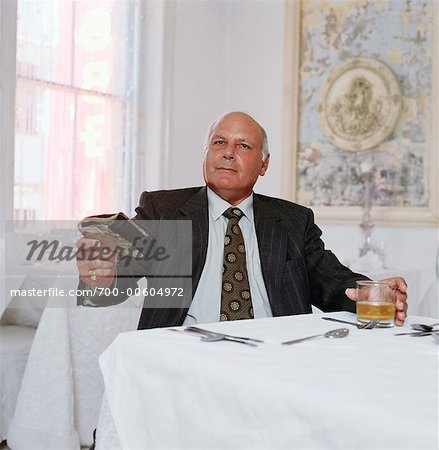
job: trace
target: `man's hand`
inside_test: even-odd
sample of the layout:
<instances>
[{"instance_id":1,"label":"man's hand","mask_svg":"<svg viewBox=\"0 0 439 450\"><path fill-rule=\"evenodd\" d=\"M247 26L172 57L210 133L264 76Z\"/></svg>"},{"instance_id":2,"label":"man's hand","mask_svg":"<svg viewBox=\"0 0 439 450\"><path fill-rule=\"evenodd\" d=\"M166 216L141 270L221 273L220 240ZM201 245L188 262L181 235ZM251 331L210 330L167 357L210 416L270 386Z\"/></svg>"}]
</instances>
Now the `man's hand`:
<instances>
[{"instance_id":1,"label":"man's hand","mask_svg":"<svg viewBox=\"0 0 439 450\"><path fill-rule=\"evenodd\" d=\"M407 284L403 277L394 277L381 280L384 281L391 281L395 283L396 296L395 309L396 307L395 316L395 324L398 326L402 326L407 315L407 311L408 307L407 302ZM345 293L352 300L356 301L356 288L348 288Z\"/></svg>"},{"instance_id":2,"label":"man's hand","mask_svg":"<svg viewBox=\"0 0 439 450\"><path fill-rule=\"evenodd\" d=\"M77 258L77 266L81 280L91 287L104 288L112 286L116 275L116 271L117 255L109 249L102 247L98 239L81 238L75 243L78 249Z\"/></svg>"}]
</instances>

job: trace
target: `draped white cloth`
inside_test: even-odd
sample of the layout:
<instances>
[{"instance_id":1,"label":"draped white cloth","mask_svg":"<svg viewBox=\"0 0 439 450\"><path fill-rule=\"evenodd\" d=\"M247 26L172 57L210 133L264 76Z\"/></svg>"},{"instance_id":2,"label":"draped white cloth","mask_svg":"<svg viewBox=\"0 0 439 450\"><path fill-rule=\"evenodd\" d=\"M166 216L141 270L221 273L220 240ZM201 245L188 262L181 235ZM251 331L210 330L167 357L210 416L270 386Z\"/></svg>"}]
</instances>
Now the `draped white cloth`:
<instances>
[{"instance_id":1,"label":"draped white cloth","mask_svg":"<svg viewBox=\"0 0 439 450\"><path fill-rule=\"evenodd\" d=\"M0 326L0 441L6 440L7 431L15 410L16 403L29 352L31 347L34 335L36 330L29 327L12 325Z\"/></svg>"},{"instance_id":2,"label":"draped white cloth","mask_svg":"<svg viewBox=\"0 0 439 450\"><path fill-rule=\"evenodd\" d=\"M47 307L44 311L32 345L18 398L15 414L7 435L8 445L15 450L78 450L81 445L91 445L93 431L97 424L103 391L103 383L98 364L98 357L119 332L136 329L143 300L134 298L118 306L103 308L93 308L81 307L71 308Z\"/></svg>"}]
</instances>

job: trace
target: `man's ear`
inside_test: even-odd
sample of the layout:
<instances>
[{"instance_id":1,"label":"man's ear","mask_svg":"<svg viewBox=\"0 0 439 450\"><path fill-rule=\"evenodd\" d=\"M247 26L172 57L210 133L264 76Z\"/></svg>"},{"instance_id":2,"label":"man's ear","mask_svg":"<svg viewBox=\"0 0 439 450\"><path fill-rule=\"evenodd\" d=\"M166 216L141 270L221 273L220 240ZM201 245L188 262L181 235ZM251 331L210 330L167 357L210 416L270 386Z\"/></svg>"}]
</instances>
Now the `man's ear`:
<instances>
[{"instance_id":1,"label":"man's ear","mask_svg":"<svg viewBox=\"0 0 439 450\"><path fill-rule=\"evenodd\" d=\"M259 174L260 176L264 176L267 170L269 165L270 155L271 154L267 154L267 155L264 161L263 161L261 169Z\"/></svg>"}]
</instances>

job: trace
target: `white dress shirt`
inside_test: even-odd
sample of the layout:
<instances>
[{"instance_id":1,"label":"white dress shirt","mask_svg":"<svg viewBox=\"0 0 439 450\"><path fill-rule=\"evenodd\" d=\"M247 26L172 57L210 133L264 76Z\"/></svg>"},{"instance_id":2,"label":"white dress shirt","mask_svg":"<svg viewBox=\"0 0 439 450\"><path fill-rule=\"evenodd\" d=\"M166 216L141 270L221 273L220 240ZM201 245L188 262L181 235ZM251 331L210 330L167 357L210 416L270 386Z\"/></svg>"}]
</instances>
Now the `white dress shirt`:
<instances>
[{"instance_id":1,"label":"white dress shirt","mask_svg":"<svg viewBox=\"0 0 439 450\"><path fill-rule=\"evenodd\" d=\"M209 217L209 230L207 254L205 263L196 292L186 318L183 324L218 322L220 314L221 292L224 246L224 238L228 223L228 219L222 215L232 205L208 188L207 190ZM252 301L255 318L271 317L272 313L262 274L254 220L253 203L253 194L252 194L238 205L233 205L241 210L244 214L239 223L243 235L246 251L246 261Z\"/></svg>"}]
</instances>

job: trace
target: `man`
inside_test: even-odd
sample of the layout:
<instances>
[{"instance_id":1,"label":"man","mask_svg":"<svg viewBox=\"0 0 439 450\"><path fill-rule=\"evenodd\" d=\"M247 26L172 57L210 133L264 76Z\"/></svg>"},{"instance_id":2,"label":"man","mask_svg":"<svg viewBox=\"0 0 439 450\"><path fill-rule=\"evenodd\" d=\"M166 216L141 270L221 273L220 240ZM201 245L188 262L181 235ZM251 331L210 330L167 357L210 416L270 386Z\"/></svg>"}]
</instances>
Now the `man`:
<instances>
[{"instance_id":1,"label":"man","mask_svg":"<svg viewBox=\"0 0 439 450\"><path fill-rule=\"evenodd\" d=\"M252 118L242 112L231 112L218 119L208 130L203 168L206 186L193 188L154 192L142 194L135 219L148 220L192 220L192 288L193 300L188 308L144 307L138 329L180 325L193 319L200 323L205 322L311 313L311 304L325 311L349 310L355 312L355 281L367 278L344 267L332 253L324 248L320 229L315 225L312 210L290 202L253 193L253 188L259 176L264 176L268 168L270 158L265 130ZM121 277L123 270L114 257L107 261L83 259L77 263L82 282L92 287L126 286L133 279ZM396 304L395 323L400 326L405 320L407 308L407 288L404 278L391 278L396 287ZM82 239L77 243L89 251L95 244L95 240ZM82 303L99 306L100 299L82 299ZM124 296L111 300L116 303L124 300Z\"/></svg>"}]
</instances>

